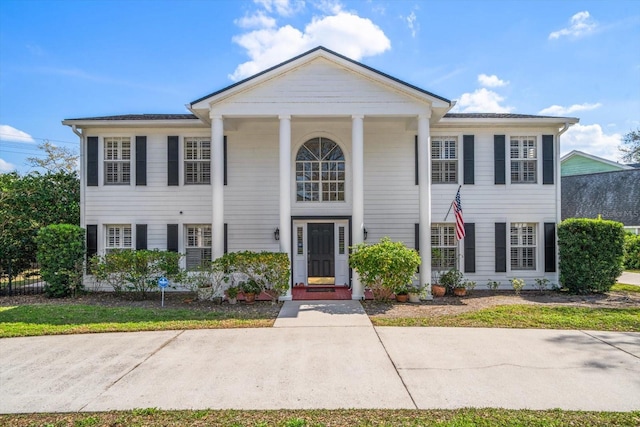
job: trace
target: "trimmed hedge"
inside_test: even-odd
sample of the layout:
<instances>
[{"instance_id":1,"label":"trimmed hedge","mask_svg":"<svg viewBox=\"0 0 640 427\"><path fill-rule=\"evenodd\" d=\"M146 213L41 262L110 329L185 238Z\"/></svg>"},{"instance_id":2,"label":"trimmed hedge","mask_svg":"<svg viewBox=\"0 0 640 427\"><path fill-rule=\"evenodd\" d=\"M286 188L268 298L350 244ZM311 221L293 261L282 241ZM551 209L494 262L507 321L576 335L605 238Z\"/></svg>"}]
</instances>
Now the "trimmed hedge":
<instances>
[{"instance_id":1,"label":"trimmed hedge","mask_svg":"<svg viewBox=\"0 0 640 427\"><path fill-rule=\"evenodd\" d=\"M622 273L623 248L625 232L621 223L612 221L597 219L582 219L572 218L564 221L558 226L558 236L560 263L560 281L564 287L575 293L606 292L615 284L617 277Z\"/></svg>"},{"instance_id":2,"label":"trimmed hedge","mask_svg":"<svg viewBox=\"0 0 640 427\"><path fill-rule=\"evenodd\" d=\"M624 250L624 268L627 270L640 270L640 235L631 234L630 232L625 235Z\"/></svg>"},{"instance_id":3,"label":"trimmed hedge","mask_svg":"<svg viewBox=\"0 0 640 427\"><path fill-rule=\"evenodd\" d=\"M40 264L40 271L42 278L46 281L45 292L48 297L65 297L70 295L81 288L82 262L84 255L84 229L76 225L64 224L55 224L40 229L37 236L37 259Z\"/></svg>"}]
</instances>

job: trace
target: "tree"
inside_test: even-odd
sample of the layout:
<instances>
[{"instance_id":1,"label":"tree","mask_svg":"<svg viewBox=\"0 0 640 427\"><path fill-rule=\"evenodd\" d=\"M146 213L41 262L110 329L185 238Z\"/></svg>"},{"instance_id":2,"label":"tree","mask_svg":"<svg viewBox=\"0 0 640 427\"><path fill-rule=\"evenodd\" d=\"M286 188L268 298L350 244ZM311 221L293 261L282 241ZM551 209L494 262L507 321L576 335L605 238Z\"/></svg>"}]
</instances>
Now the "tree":
<instances>
[{"instance_id":1,"label":"tree","mask_svg":"<svg viewBox=\"0 0 640 427\"><path fill-rule=\"evenodd\" d=\"M36 236L39 229L47 225L65 223L79 225L79 199L80 187L77 173L62 172L42 174L36 172L27 175L21 176L14 172L0 175L0 265L6 270L11 262L12 271L16 274L25 269L36 259Z\"/></svg>"},{"instance_id":2,"label":"tree","mask_svg":"<svg viewBox=\"0 0 640 427\"><path fill-rule=\"evenodd\" d=\"M640 163L640 127L634 131L631 131L624 135L622 141L623 144L619 146L619 150L623 153L622 156L622 160L627 163Z\"/></svg>"},{"instance_id":3,"label":"tree","mask_svg":"<svg viewBox=\"0 0 640 427\"><path fill-rule=\"evenodd\" d=\"M73 294L82 288L81 280L82 274L82 262L85 251L85 232L80 226L67 224L53 224L40 229L37 236L38 251L37 258L40 265L40 271L42 278L46 281L45 292L48 297L65 297Z\"/></svg>"},{"instance_id":4,"label":"tree","mask_svg":"<svg viewBox=\"0 0 640 427\"><path fill-rule=\"evenodd\" d=\"M78 155L76 155L74 151L64 147L58 147L46 140L37 147L45 152L45 158L35 157L31 157L27 158L29 165L42 168L49 172L53 173L61 171L72 173L77 170Z\"/></svg>"}]
</instances>

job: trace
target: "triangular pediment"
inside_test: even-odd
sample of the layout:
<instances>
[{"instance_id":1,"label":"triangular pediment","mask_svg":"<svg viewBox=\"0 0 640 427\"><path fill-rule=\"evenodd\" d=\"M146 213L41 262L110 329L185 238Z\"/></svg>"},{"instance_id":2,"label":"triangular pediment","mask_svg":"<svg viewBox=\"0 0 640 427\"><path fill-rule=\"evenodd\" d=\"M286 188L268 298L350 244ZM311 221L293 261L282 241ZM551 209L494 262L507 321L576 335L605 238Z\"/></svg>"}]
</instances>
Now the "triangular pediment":
<instances>
[{"instance_id":1,"label":"triangular pediment","mask_svg":"<svg viewBox=\"0 0 640 427\"><path fill-rule=\"evenodd\" d=\"M437 115L443 114L453 106L451 101L406 83L323 48L317 48L271 69L195 101L190 105L190 109L197 115L203 118L208 117L210 112L214 114L245 116L272 114L325 115L330 113L339 114L399 115L423 113L428 110L437 110Z\"/></svg>"}]
</instances>

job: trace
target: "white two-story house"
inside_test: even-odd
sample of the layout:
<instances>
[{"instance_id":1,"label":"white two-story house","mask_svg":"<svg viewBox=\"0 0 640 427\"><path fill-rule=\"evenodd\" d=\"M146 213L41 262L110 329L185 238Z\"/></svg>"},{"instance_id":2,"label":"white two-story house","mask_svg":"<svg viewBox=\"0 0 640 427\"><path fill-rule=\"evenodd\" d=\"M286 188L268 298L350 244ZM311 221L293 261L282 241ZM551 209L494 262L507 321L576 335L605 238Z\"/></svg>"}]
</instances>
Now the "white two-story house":
<instances>
[{"instance_id":1,"label":"white two-story house","mask_svg":"<svg viewBox=\"0 0 640 427\"><path fill-rule=\"evenodd\" d=\"M423 256L418 278L423 285L432 282L432 271L456 267L481 286L489 279L500 281L506 288L510 277L524 278L531 285L536 277L558 282L556 226L560 219L560 135L578 119L514 114L450 114L453 102L321 47L316 48L258 74L187 104L191 114L153 114L79 118L62 121L81 137L81 225L86 228L88 254L103 253L111 248L162 249L185 252L184 267L193 269L204 259L215 259L228 251L259 250L287 252L292 262L292 283L350 284L354 300L363 297L363 287L348 266L349 246L364 242L376 242L385 235L418 249ZM454 213L447 214L459 187L466 237L456 240ZM430 247L440 249L432 260Z\"/></svg>"}]
</instances>

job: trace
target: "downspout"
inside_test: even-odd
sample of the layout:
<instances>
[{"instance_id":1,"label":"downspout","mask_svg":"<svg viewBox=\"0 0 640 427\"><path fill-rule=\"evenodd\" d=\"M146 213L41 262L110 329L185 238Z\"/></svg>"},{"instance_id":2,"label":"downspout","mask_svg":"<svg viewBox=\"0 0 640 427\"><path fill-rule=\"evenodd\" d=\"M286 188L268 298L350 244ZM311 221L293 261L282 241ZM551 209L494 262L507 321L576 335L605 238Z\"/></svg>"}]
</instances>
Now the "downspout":
<instances>
[{"instance_id":1,"label":"downspout","mask_svg":"<svg viewBox=\"0 0 640 427\"><path fill-rule=\"evenodd\" d=\"M566 132L571 125L569 122L565 122L564 126L559 130L556 136L555 158L559 160L557 161L556 176L556 229L562 220L561 209L562 211L561 198L561 176L560 153L560 136ZM559 249L557 231L556 232L556 270L555 277L556 281L560 286L559 279L560 272L559 267Z\"/></svg>"},{"instance_id":2,"label":"downspout","mask_svg":"<svg viewBox=\"0 0 640 427\"><path fill-rule=\"evenodd\" d=\"M80 156L79 160L80 164L79 167L80 189L80 227L85 228L86 224L85 223L85 174L84 166L85 158L85 151L84 136L82 132L78 130L75 124L71 126L72 130L80 139Z\"/></svg>"}]
</instances>

